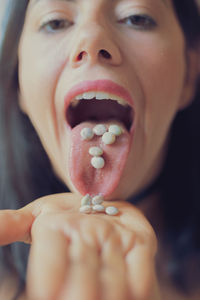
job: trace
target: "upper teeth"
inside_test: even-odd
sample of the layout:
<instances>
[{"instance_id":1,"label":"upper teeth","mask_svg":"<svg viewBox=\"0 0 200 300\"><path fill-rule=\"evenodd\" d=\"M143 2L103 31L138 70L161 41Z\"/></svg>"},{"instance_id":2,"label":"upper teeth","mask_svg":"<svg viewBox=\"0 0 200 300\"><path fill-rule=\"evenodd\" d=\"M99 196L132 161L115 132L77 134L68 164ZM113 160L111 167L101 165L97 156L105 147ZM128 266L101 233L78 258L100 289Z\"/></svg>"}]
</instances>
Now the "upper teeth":
<instances>
[{"instance_id":1,"label":"upper teeth","mask_svg":"<svg viewBox=\"0 0 200 300\"><path fill-rule=\"evenodd\" d=\"M79 101L76 100L82 100L87 99L85 100L96 98L96 100L112 100L116 101L121 105L125 106L128 105L123 98L120 97L109 93L94 91L89 91L91 92L86 92L78 95L71 101L71 105L74 107L78 105Z\"/></svg>"}]
</instances>

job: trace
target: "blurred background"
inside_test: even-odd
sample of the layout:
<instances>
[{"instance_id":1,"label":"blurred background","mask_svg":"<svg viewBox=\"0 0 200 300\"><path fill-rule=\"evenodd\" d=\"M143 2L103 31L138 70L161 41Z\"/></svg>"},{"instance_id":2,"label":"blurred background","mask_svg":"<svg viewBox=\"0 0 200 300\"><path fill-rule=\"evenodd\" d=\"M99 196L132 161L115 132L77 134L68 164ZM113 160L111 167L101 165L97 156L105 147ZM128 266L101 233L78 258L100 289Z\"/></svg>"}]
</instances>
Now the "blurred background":
<instances>
[{"instance_id":1,"label":"blurred background","mask_svg":"<svg viewBox=\"0 0 200 300\"><path fill-rule=\"evenodd\" d=\"M2 19L2 17L5 5L8 0L0 0L0 19Z\"/></svg>"},{"instance_id":2,"label":"blurred background","mask_svg":"<svg viewBox=\"0 0 200 300\"><path fill-rule=\"evenodd\" d=\"M1 31L2 25L1 27L2 23L2 17L4 12L5 6L5 5L8 0L0 0L0 37L1 35Z\"/></svg>"}]
</instances>

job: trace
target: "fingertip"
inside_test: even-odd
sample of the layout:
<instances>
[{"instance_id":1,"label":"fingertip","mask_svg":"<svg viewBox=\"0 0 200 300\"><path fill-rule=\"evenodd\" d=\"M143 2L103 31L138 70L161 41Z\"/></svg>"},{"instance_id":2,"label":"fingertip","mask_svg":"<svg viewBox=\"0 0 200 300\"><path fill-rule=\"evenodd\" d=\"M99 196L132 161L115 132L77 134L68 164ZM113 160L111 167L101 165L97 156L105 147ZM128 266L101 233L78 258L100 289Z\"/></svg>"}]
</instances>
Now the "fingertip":
<instances>
[{"instance_id":1,"label":"fingertip","mask_svg":"<svg viewBox=\"0 0 200 300\"><path fill-rule=\"evenodd\" d=\"M29 212L29 213L25 212L22 210L4 210L0 211L0 245L4 245L19 241L29 242L30 240L30 232L31 226L34 220L34 219L33 215Z\"/></svg>"}]
</instances>

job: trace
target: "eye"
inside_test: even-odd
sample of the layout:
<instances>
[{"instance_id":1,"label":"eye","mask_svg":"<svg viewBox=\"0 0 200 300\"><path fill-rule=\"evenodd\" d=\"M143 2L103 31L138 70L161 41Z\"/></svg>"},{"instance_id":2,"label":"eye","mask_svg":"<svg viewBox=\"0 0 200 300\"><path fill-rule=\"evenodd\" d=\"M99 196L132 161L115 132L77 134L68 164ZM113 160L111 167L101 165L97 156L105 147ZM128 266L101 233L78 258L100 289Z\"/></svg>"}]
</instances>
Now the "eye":
<instances>
[{"instance_id":1,"label":"eye","mask_svg":"<svg viewBox=\"0 0 200 300\"><path fill-rule=\"evenodd\" d=\"M152 29L157 26L156 22L149 16L144 14L136 14L127 17L120 21L120 23L125 23L129 26L131 26L137 29L144 30Z\"/></svg>"},{"instance_id":2,"label":"eye","mask_svg":"<svg viewBox=\"0 0 200 300\"><path fill-rule=\"evenodd\" d=\"M44 21L40 27L40 31L44 31L50 33L54 33L66 29L73 23L66 19L51 19L51 20Z\"/></svg>"}]
</instances>

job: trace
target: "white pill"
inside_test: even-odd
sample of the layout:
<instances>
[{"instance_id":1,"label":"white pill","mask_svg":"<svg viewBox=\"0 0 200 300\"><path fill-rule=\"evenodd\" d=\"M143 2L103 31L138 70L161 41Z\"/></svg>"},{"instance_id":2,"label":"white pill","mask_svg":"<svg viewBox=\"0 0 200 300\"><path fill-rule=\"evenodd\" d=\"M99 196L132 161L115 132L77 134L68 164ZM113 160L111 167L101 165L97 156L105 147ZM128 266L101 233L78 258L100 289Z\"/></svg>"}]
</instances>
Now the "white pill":
<instances>
[{"instance_id":1,"label":"white pill","mask_svg":"<svg viewBox=\"0 0 200 300\"><path fill-rule=\"evenodd\" d=\"M120 136L122 133L122 128L120 126L116 125L112 124L114 125L110 125L108 131L112 133L116 136Z\"/></svg>"},{"instance_id":2,"label":"white pill","mask_svg":"<svg viewBox=\"0 0 200 300\"><path fill-rule=\"evenodd\" d=\"M88 205L85 205L81 206L79 210L80 210L81 213L87 213L88 214L92 212L92 206Z\"/></svg>"},{"instance_id":3,"label":"white pill","mask_svg":"<svg viewBox=\"0 0 200 300\"><path fill-rule=\"evenodd\" d=\"M103 150L99 147L90 147L89 152L90 155L95 156L101 156L103 154Z\"/></svg>"},{"instance_id":4,"label":"white pill","mask_svg":"<svg viewBox=\"0 0 200 300\"><path fill-rule=\"evenodd\" d=\"M93 138L94 134L91 128L84 128L80 131L82 132L80 133L83 140L91 140Z\"/></svg>"},{"instance_id":5,"label":"white pill","mask_svg":"<svg viewBox=\"0 0 200 300\"><path fill-rule=\"evenodd\" d=\"M99 169L103 168L105 164L105 162L103 158L101 157L94 157L91 159L91 163L94 168Z\"/></svg>"},{"instance_id":6,"label":"white pill","mask_svg":"<svg viewBox=\"0 0 200 300\"><path fill-rule=\"evenodd\" d=\"M107 130L106 126L102 124L100 124L96 125L93 129L93 131L96 135L100 136L104 134Z\"/></svg>"},{"instance_id":7,"label":"white pill","mask_svg":"<svg viewBox=\"0 0 200 300\"><path fill-rule=\"evenodd\" d=\"M105 210L106 214L107 214L112 216L117 215L119 211L118 208L117 208L113 206L108 206L108 208L107 206Z\"/></svg>"},{"instance_id":8,"label":"white pill","mask_svg":"<svg viewBox=\"0 0 200 300\"><path fill-rule=\"evenodd\" d=\"M97 204L92 207L93 211L98 212L104 212L105 211L105 207L104 206L100 204Z\"/></svg>"},{"instance_id":9,"label":"white pill","mask_svg":"<svg viewBox=\"0 0 200 300\"><path fill-rule=\"evenodd\" d=\"M93 205L102 204L102 203L104 200L104 199L103 195L100 194L95 196L92 198L92 203Z\"/></svg>"},{"instance_id":10,"label":"white pill","mask_svg":"<svg viewBox=\"0 0 200 300\"><path fill-rule=\"evenodd\" d=\"M91 199L92 199L90 195L88 194L86 194L81 200L81 206L90 205L91 203Z\"/></svg>"},{"instance_id":11,"label":"white pill","mask_svg":"<svg viewBox=\"0 0 200 300\"><path fill-rule=\"evenodd\" d=\"M102 137L102 141L106 144L109 145L114 143L116 139L116 137L113 133L109 132L105 132L107 133L104 133Z\"/></svg>"}]
</instances>

